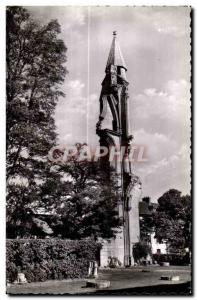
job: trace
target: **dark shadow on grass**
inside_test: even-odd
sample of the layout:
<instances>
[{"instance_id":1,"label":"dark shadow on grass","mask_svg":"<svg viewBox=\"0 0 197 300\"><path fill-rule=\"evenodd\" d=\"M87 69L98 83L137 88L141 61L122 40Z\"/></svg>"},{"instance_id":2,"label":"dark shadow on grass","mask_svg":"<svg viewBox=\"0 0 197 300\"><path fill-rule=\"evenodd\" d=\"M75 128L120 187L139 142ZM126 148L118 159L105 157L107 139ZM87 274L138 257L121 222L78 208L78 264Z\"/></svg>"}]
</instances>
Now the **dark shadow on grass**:
<instances>
[{"instance_id":1,"label":"dark shadow on grass","mask_svg":"<svg viewBox=\"0 0 197 300\"><path fill-rule=\"evenodd\" d=\"M87 296L88 295L92 295L90 296L97 295L117 296L122 295L127 296L131 295L142 296L144 295L149 296L159 296L157 295L166 296L170 296L168 295L175 296L192 296L191 282L189 280L188 282L180 284L163 284L154 286L138 287L125 289L111 290L97 290L96 292L86 293ZM81 295L85 295L85 294L79 294Z\"/></svg>"},{"instance_id":2,"label":"dark shadow on grass","mask_svg":"<svg viewBox=\"0 0 197 300\"><path fill-rule=\"evenodd\" d=\"M57 293L52 294L47 293L43 294L38 292L39 293L32 294L34 293L30 293L20 294L21 293L14 294L8 293L8 295L12 297L23 296L36 296L40 295L44 297L49 296L55 296L53 295L63 296L67 295L70 297L75 296L113 296L111 297L118 296L128 296L132 295L139 296L192 296L193 294L190 281L187 281L189 282L178 284L164 284L152 286L140 287L131 288L114 290L100 290L89 292L79 293L73 294L67 293L55 294Z\"/></svg>"}]
</instances>

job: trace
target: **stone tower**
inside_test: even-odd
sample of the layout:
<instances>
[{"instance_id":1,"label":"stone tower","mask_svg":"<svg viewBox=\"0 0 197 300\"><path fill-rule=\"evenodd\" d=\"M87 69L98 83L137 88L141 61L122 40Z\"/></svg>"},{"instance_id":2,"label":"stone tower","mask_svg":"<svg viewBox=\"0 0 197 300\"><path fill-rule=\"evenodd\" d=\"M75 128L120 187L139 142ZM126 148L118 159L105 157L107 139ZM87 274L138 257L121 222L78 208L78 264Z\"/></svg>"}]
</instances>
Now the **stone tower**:
<instances>
[{"instance_id":1,"label":"stone tower","mask_svg":"<svg viewBox=\"0 0 197 300\"><path fill-rule=\"evenodd\" d=\"M113 167L117 175L117 179L121 187L121 197L119 201L118 208L119 215L123 222L122 228L119 231L115 238L108 241L103 241L103 246L101 253L100 262L101 266L107 266L110 257L117 257L123 266L129 266L134 264L132 247L135 243L139 241L139 202L141 194L141 183L138 177L133 174L131 170L131 164L128 158L129 152L131 148L132 135L129 135L128 94L128 84L126 77L127 68L120 49L117 39L116 32L113 32L113 39L105 71L106 75L102 83L102 88L100 98L100 111L99 120L96 127L96 132L100 138L100 146L104 146L109 148L124 149L118 157L110 163L109 160L109 156L103 157L101 161L102 162L109 167ZM102 128L108 111L111 111L111 124L110 128Z\"/></svg>"}]
</instances>

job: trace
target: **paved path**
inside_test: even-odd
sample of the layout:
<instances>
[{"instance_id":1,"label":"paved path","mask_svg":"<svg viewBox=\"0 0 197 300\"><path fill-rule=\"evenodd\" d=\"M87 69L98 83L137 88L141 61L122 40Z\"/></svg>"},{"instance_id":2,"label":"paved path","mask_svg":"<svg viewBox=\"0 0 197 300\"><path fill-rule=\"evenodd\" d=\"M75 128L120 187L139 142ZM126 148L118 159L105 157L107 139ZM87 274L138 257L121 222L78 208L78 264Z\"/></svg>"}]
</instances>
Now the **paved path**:
<instances>
[{"instance_id":1,"label":"paved path","mask_svg":"<svg viewBox=\"0 0 197 300\"><path fill-rule=\"evenodd\" d=\"M134 267L126 269L103 269L99 271L99 279L106 280L110 280L111 284L110 288L106 290L102 290L101 293L110 294L113 290L113 293L120 294L129 289L145 287L158 287L163 285L167 286L172 285L177 286L177 284L185 284L191 281L191 271L190 267L175 267L172 266L168 267ZM90 294L98 292L95 288L86 288L86 281L81 279L75 280L66 280L58 281L56 280L43 282L29 283L21 285L15 284L14 286L13 284L7 287L7 293L12 294ZM166 276L179 275L181 280L178 282L159 280L162 275Z\"/></svg>"}]
</instances>

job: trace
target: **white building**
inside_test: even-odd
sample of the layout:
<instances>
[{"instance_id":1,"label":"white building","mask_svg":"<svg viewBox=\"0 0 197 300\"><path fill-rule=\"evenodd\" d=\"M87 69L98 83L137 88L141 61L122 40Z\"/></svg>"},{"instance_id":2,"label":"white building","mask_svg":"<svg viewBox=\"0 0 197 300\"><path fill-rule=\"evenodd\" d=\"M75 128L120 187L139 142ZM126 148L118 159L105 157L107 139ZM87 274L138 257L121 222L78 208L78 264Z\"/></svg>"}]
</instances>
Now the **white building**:
<instances>
[{"instance_id":1,"label":"white building","mask_svg":"<svg viewBox=\"0 0 197 300\"><path fill-rule=\"evenodd\" d=\"M151 236L151 242L152 254L166 254L167 252L167 247L166 243L158 243L156 239L154 238L155 234L156 233L152 233Z\"/></svg>"}]
</instances>

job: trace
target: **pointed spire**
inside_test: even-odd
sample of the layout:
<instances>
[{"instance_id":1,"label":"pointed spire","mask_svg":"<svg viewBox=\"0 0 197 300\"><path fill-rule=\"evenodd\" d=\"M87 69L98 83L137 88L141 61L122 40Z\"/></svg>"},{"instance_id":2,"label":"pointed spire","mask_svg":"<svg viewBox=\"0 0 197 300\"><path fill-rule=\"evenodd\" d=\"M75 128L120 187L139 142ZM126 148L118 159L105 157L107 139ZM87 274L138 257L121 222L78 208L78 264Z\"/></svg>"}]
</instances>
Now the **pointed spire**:
<instances>
[{"instance_id":1,"label":"pointed spire","mask_svg":"<svg viewBox=\"0 0 197 300\"><path fill-rule=\"evenodd\" d=\"M117 35L116 31L113 31L113 38L111 47L109 55L107 62L106 68L110 65L120 66L125 68L127 71L127 68L123 57L121 52L119 44L117 40Z\"/></svg>"}]
</instances>

